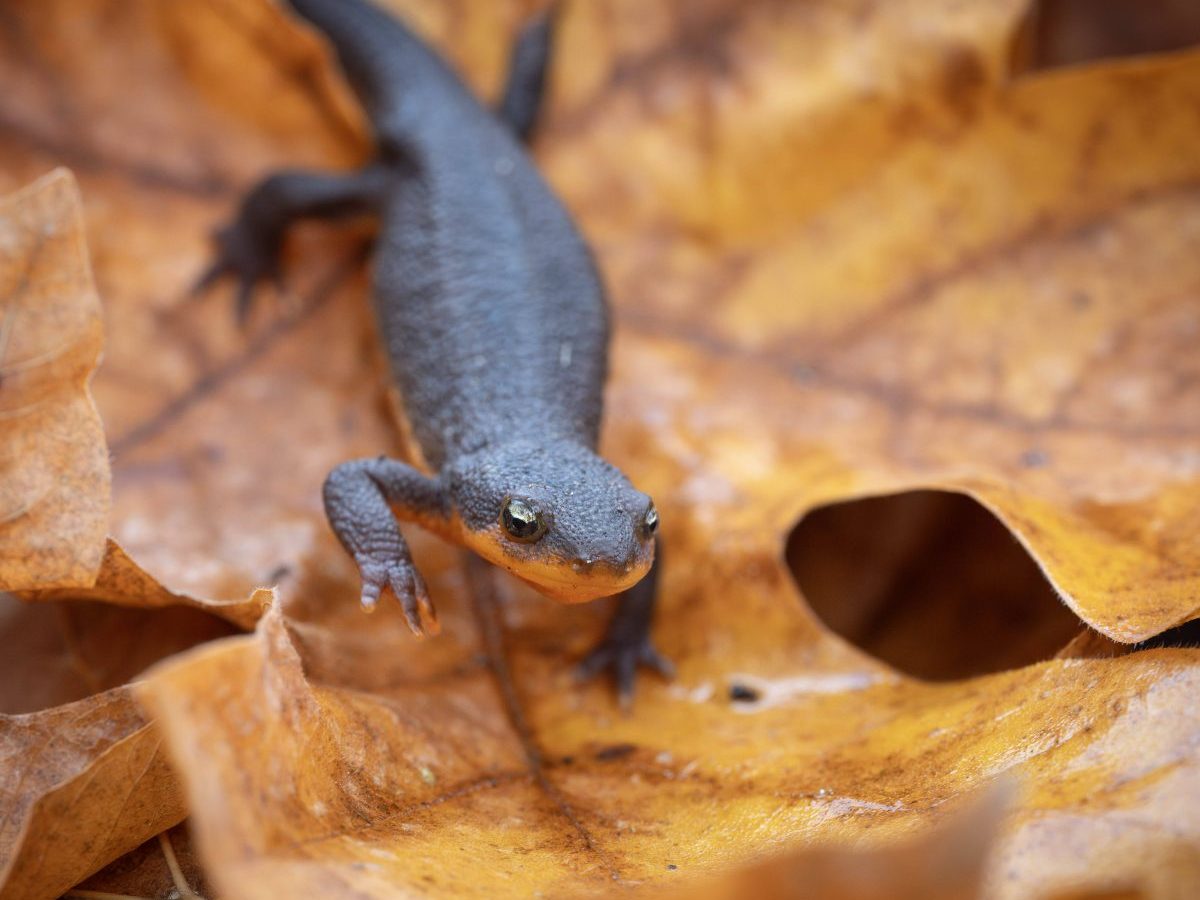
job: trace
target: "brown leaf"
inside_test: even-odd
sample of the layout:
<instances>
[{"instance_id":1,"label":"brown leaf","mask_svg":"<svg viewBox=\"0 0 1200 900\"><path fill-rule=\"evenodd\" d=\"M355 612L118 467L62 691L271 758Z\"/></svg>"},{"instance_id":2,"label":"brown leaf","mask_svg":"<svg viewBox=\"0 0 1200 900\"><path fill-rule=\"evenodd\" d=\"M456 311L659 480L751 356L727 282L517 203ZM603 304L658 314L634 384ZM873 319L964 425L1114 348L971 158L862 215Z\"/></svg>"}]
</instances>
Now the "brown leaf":
<instances>
[{"instance_id":1,"label":"brown leaf","mask_svg":"<svg viewBox=\"0 0 1200 900\"><path fill-rule=\"evenodd\" d=\"M1200 593L1196 360L1200 153L1200 57L1188 54L1012 79L1007 62L1024 3L728 2L573 4L565 16L539 158L591 237L612 291L618 325L605 452L656 496L669 549L657 639L681 669L674 686L643 681L634 716L617 715L606 687L573 685L569 667L598 634L606 606L560 609L419 534L413 548L443 614L443 637L416 645L393 610L366 621L355 611L356 576L322 520L317 487L336 462L395 448L355 240L315 228L296 235L290 308L260 309L249 337L236 332L224 297L186 306L185 287L207 259L203 238L254 176L281 165L347 167L367 153L359 120L318 44L264 3L54 0L0 21L2 78L23 89L1 99L3 177L16 178L67 157L83 174L98 275L115 323L96 394L114 440L115 539L176 594L233 599L278 582L280 603L250 636L209 645L164 663L137 691L159 720L189 797L200 851L212 881L226 897L558 894L703 879L772 852L878 844L939 823L959 796L1010 772L1024 785L983 876L989 897L1127 890L1197 892L1197 651L1174 649L1048 662L936 686L910 680L832 636L800 598L781 555L797 519L824 503L927 487L973 496L1012 529L1078 616L1111 639L1131 644L1196 616ZM493 87L522 8L409 0L401 4L484 90Z\"/></svg>"},{"instance_id":2,"label":"brown leaf","mask_svg":"<svg viewBox=\"0 0 1200 900\"><path fill-rule=\"evenodd\" d=\"M160 749L161 737L135 705L127 687L123 687L33 715L0 717L0 760L4 761L0 795L5 812L0 837L0 898L54 897L152 834L182 819L185 812L177 781Z\"/></svg>"},{"instance_id":3,"label":"brown leaf","mask_svg":"<svg viewBox=\"0 0 1200 900\"><path fill-rule=\"evenodd\" d=\"M253 626L270 592L258 591L245 600L203 600L169 591L134 562L112 539L105 541L110 507L110 473L103 429L88 387L102 347L100 312L85 245L79 192L71 172L58 170L5 200L0 208L1 282L7 286L0 321L0 432L5 450L0 488L0 589L19 593L27 599L93 599L149 608L185 603L214 611L245 627Z\"/></svg>"},{"instance_id":4,"label":"brown leaf","mask_svg":"<svg viewBox=\"0 0 1200 900\"><path fill-rule=\"evenodd\" d=\"M177 609L154 613L81 603L24 604L0 592L0 772L0 898L52 897L184 815L178 785L159 749L162 740L132 700L126 682L154 662L201 641L231 633L229 625L196 611ZM0 238L7 250L0 263L7 288L0 328L0 425L4 439L4 477L0 481L0 503L9 513L0 524L0 589L46 589L40 593L67 598L87 594L100 571L100 588L128 603L137 599L121 593L132 581L113 576L112 554L101 561L110 502L108 458L99 419L87 388L100 351L100 312L84 247L78 191L69 172L57 171L0 204ZM174 600L123 557L123 571L139 573L138 586L159 605Z\"/></svg>"},{"instance_id":5,"label":"brown leaf","mask_svg":"<svg viewBox=\"0 0 1200 900\"><path fill-rule=\"evenodd\" d=\"M0 898L53 897L185 815L179 786L161 750L162 737L133 701L127 682L150 664L206 640L229 635L235 629L221 620L192 609L141 610L81 602L23 604L0 595L0 645L6 648L0 675L0 857Z\"/></svg>"},{"instance_id":6,"label":"brown leaf","mask_svg":"<svg viewBox=\"0 0 1200 900\"><path fill-rule=\"evenodd\" d=\"M0 437L0 589L13 590L37 586L68 588L90 584L100 564L100 549L110 507L110 476L101 423L87 388L102 347L100 312L84 245L78 191L71 175L61 169L0 203Z\"/></svg>"},{"instance_id":7,"label":"brown leaf","mask_svg":"<svg viewBox=\"0 0 1200 900\"><path fill-rule=\"evenodd\" d=\"M177 606L191 606L214 614L244 628L252 628L272 598L273 590L265 588L256 589L246 600L213 600L174 592L166 588L133 560L113 539L109 538L105 545L105 553L94 584L87 588L31 590L19 592L22 599L36 601L69 600L91 600L150 609Z\"/></svg>"}]
</instances>

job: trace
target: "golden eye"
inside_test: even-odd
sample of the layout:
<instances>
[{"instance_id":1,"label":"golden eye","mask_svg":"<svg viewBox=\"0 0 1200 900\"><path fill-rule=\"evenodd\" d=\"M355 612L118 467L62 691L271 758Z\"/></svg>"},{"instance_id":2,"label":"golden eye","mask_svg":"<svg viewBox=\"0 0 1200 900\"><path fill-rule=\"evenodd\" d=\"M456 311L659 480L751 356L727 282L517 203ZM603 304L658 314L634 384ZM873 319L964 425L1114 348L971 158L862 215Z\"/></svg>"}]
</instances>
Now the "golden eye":
<instances>
[{"instance_id":1,"label":"golden eye","mask_svg":"<svg viewBox=\"0 0 1200 900\"><path fill-rule=\"evenodd\" d=\"M656 532L658 525L658 513L652 502L645 515L643 522L643 529L647 535L652 535Z\"/></svg>"},{"instance_id":2,"label":"golden eye","mask_svg":"<svg viewBox=\"0 0 1200 900\"><path fill-rule=\"evenodd\" d=\"M538 540L547 530L542 516L527 502L518 498L507 498L501 510L501 523L508 536L515 541L529 543Z\"/></svg>"}]
</instances>

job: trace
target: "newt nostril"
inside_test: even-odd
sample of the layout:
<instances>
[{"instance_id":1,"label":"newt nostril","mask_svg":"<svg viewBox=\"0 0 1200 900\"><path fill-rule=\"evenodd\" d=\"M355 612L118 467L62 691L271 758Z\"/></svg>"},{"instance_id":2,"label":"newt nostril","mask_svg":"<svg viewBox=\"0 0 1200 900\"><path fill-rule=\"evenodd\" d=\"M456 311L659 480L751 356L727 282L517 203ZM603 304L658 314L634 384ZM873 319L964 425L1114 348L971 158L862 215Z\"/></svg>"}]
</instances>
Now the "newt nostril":
<instances>
[{"instance_id":1,"label":"newt nostril","mask_svg":"<svg viewBox=\"0 0 1200 900\"><path fill-rule=\"evenodd\" d=\"M590 557L582 557L574 560L572 564L573 570L577 573L584 574L590 571L593 567L594 563L594 559Z\"/></svg>"}]
</instances>

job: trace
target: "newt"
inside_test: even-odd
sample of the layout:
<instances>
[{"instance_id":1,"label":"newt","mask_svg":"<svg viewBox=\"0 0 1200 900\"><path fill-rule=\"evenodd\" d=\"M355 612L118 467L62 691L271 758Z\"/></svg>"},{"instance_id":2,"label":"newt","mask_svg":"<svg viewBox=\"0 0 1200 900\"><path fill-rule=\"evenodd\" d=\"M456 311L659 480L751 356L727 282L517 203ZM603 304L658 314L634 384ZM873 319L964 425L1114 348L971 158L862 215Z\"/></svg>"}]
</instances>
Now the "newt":
<instances>
[{"instance_id":1,"label":"newt","mask_svg":"<svg viewBox=\"0 0 1200 900\"><path fill-rule=\"evenodd\" d=\"M598 269L571 216L542 177L525 147L540 108L553 28L553 12L536 18L519 35L498 109L485 107L441 58L396 18L364 0L287 0L294 11L325 34L372 127L375 156L362 170L348 173L281 171L249 190L231 224L216 232L216 259L198 285L204 288L230 275L238 282L237 311L244 321L260 282L277 279L286 228L299 219L328 219L363 214L376 216L380 227L372 253L372 305L402 405L409 463L384 456L345 462L333 469L322 488L326 518L361 574L361 605L370 612L388 591L396 597L414 634L436 629L436 613L396 520L412 522L502 568L556 601L578 603L620 594L605 637L579 666L581 676L613 673L622 702L628 704L639 665L670 676L671 664L656 651L649 634L654 609L658 515L653 501L597 451L608 362L609 312Z\"/></svg>"}]
</instances>

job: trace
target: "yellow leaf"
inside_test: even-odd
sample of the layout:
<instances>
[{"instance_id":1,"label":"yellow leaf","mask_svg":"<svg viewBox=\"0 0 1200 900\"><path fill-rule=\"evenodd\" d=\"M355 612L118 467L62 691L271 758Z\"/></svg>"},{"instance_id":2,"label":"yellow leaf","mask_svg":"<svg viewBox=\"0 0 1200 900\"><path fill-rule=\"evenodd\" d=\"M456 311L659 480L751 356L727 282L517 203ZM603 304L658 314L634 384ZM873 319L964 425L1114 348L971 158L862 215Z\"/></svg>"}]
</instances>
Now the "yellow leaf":
<instances>
[{"instance_id":1,"label":"yellow leaf","mask_svg":"<svg viewBox=\"0 0 1200 900\"><path fill-rule=\"evenodd\" d=\"M248 336L237 331L222 297L188 304L185 287L208 258L203 236L255 176L281 166L351 167L367 153L361 119L318 41L265 3L48 2L21 16L24 53L0 59L4 82L30 85L2 101L10 136L0 143L1 178L15 178L68 157L84 173L88 226L114 326L96 391L115 451L113 537L165 587L152 596L239 598L276 583L278 600L254 632L168 658L135 691L156 718L187 794L199 853L224 898L557 895L625 889L694 889L769 854L868 852L943 824L961 797L1005 775L1021 786L984 866L983 893L1000 898L1133 890L1152 896L1197 894L1200 657L1194 649L1139 650L1109 659L1084 638L1037 665L933 685L906 677L831 634L794 585L783 550L798 520L824 504L924 488L972 496L1011 529L1078 617L1114 641L1131 645L1196 617L1200 594L1200 369L1200 253L1200 55L1186 53L1013 78L1007 63L1025 3L688 2L653 6L626 0L568 5L556 54L551 108L535 150L590 237L614 299L616 335L604 451L657 499L667 550L656 641L680 668L674 685L643 679L633 715L620 716L605 685L575 685L570 666L598 636L608 605L561 609L426 536L413 534L414 553L442 613L443 636L414 644L394 609L366 621L355 608L356 574L324 524L317 488L335 463L396 448L356 237L303 229L290 249L288 297L262 304ZM405 0L400 6L487 92L494 90L511 34L526 10L509 5Z\"/></svg>"}]
</instances>

